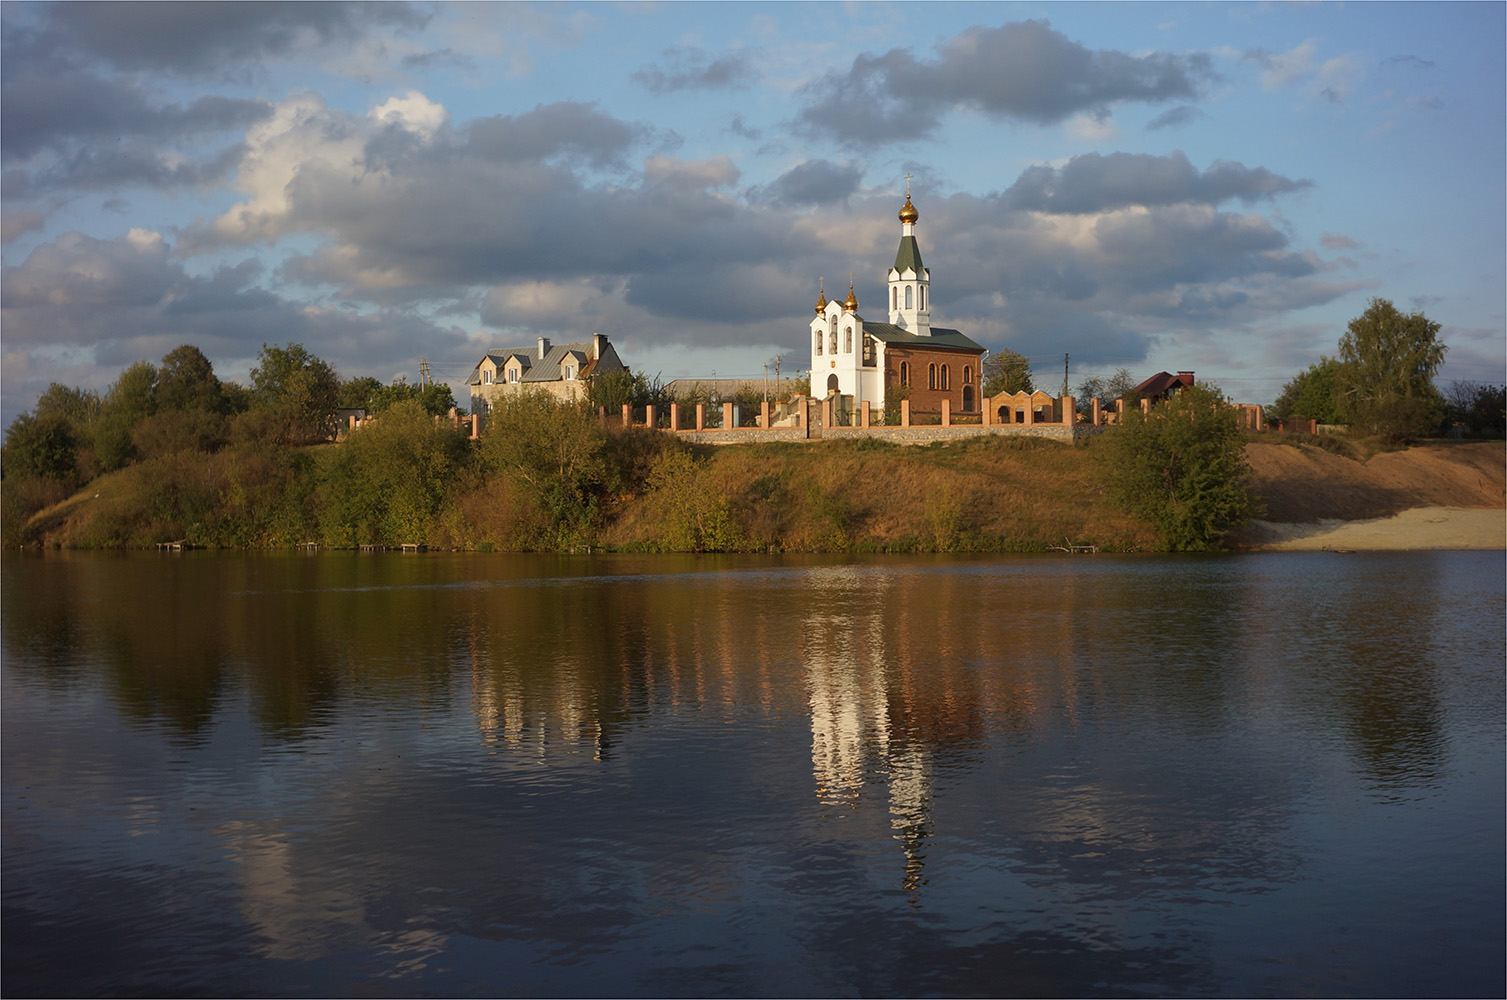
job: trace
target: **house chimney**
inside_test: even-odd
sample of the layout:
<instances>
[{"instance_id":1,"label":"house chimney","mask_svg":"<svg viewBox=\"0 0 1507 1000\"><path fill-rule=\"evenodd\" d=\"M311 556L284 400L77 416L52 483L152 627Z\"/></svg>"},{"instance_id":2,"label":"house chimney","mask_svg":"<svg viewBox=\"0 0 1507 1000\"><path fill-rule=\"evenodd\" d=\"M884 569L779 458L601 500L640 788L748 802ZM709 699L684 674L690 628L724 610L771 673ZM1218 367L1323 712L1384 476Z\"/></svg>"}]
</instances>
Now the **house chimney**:
<instances>
[{"instance_id":1,"label":"house chimney","mask_svg":"<svg viewBox=\"0 0 1507 1000\"><path fill-rule=\"evenodd\" d=\"M599 333L594 333L592 341L592 360L599 360L603 353L607 338L603 335Z\"/></svg>"},{"instance_id":2,"label":"house chimney","mask_svg":"<svg viewBox=\"0 0 1507 1000\"><path fill-rule=\"evenodd\" d=\"M1178 381L1185 385L1190 387L1194 385L1194 372L1190 371L1179 371L1177 374Z\"/></svg>"},{"instance_id":3,"label":"house chimney","mask_svg":"<svg viewBox=\"0 0 1507 1000\"><path fill-rule=\"evenodd\" d=\"M543 361L550 349L550 342L548 338L540 337L538 341L539 360Z\"/></svg>"}]
</instances>

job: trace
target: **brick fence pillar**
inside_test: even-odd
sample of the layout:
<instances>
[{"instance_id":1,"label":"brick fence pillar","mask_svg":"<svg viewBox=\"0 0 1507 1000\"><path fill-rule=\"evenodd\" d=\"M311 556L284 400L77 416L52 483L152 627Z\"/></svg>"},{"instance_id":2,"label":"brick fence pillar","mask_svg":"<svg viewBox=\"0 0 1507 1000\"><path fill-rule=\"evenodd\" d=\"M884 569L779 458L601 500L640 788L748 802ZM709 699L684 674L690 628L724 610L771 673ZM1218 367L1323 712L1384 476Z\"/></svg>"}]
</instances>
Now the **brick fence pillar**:
<instances>
[{"instance_id":1,"label":"brick fence pillar","mask_svg":"<svg viewBox=\"0 0 1507 1000\"><path fill-rule=\"evenodd\" d=\"M941 405L941 426L946 427L951 427L951 404L950 399L943 398Z\"/></svg>"},{"instance_id":2,"label":"brick fence pillar","mask_svg":"<svg viewBox=\"0 0 1507 1000\"><path fill-rule=\"evenodd\" d=\"M1090 399L1090 415L1091 425L1095 427L1102 427L1102 405L1101 401L1097 396Z\"/></svg>"},{"instance_id":3,"label":"brick fence pillar","mask_svg":"<svg viewBox=\"0 0 1507 1000\"><path fill-rule=\"evenodd\" d=\"M901 401L901 427L909 427L911 423L911 411L909 398Z\"/></svg>"},{"instance_id":4,"label":"brick fence pillar","mask_svg":"<svg viewBox=\"0 0 1507 1000\"><path fill-rule=\"evenodd\" d=\"M1034 399L1028 396L1024 408L1024 424L1029 425L1034 425L1035 421L1035 414Z\"/></svg>"},{"instance_id":5,"label":"brick fence pillar","mask_svg":"<svg viewBox=\"0 0 1507 1000\"><path fill-rule=\"evenodd\" d=\"M771 425L771 412L769 399L761 400L760 423L761 428L768 429Z\"/></svg>"},{"instance_id":6,"label":"brick fence pillar","mask_svg":"<svg viewBox=\"0 0 1507 1000\"><path fill-rule=\"evenodd\" d=\"M804 431L807 438L810 438L810 397L803 395L800 399L798 417L801 426Z\"/></svg>"},{"instance_id":7,"label":"brick fence pillar","mask_svg":"<svg viewBox=\"0 0 1507 1000\"><path fill-rule=\"evenodd\" d=\"M734 404L730 402L723 403L723 412L722 425L724 430L728 429L732 429L736 427L736 420L734 414Z\"/></svg>"},{"instance_id":8,"label":"brick fence pillar","mask_svg":"<svg viewBox=\"0 0 1507 1000\"><path fill-rule=\"evenodd\" d=\"M833 426L833 405L832 398L830 395L822 400L822 426L824 430Z\"/></svg>"},{"instance_id":9,"label":"brick fence pillar","mask_svg":"<svg viewBox=\"0 0 1507 1000\"><path fill-rule=\"evenodd\" d=\"M1060 403L1062 415L1062 423L1067 426L1073 426L1077 423L1076 402L1074 397L1066 395L1060 398Z\"/></svg>"},{"instance_id":10,"label":"brick fence pillar","mask_svg":"<svg viewBox=\"0 0 1507 1000\"><path fill-rule=\"evenodd\" d=\"M701 431L705 429L706 404L702 403L697 403L695 413L695 426L697 431Z\"/></svg>"},{"instance_id":11,"label":"brick fence pillar","mask_svg":"<svg viewBox=\"0 0 1507 1000\"><path fill-rule=\"evenodd\" d=\"M480 414L473 413L470 418L470 439L479 439L481 427L481 418Z\"/></svg>"},{"instance_id":12,"label":"brick fence pillar","mask_svg":"<svg viewBox=\"0 0 1507 1000\"><path fill-rule=\"evenodd\" d=\"M677 432L680 428L680 407L677 401L670 404L670 431Z\"/></svg>"},{"instance_id":13,"label":"brick fence pillar","mask_svg":"<svg viewBox=\"0 0 1507 1000\"><path fill-rule=\"evenodd\" d=\"M992 426L993 422L995 409L991 400L985 397L981 397L981 422L983 426Z\"/></svg>"},{"instance_id":14,"label":"brick fence pillar","mask_svg":"<svg viewBox=\"0 0 1507 1000\"><path fill-rule=\"evenodd\" d=\"M632 409L631 404L622 404L622 426L626 429L632 425Z\"/></svg>"},{"instance_id":15,"label":"brick fence pillar","mask_svg":"<svg viewBox=\"0 0 1507 1000\"><path fill-rule=\"evenodd\" d=\"M868 429L871 425L871 402L868 400L863 400L861 404L861 426Z\"/></svg>"},{"instance_id":16,"label":"brick fence pillar","mask_svg":"<svg viewBox=\"0 0 1507 1000\"><path fill-rule=\"evenodd\" d=\"M657 425L656 416L656 407L651 404L646 406L646 426L650 429L656 429Z\"/></svg>"}]
</instances>

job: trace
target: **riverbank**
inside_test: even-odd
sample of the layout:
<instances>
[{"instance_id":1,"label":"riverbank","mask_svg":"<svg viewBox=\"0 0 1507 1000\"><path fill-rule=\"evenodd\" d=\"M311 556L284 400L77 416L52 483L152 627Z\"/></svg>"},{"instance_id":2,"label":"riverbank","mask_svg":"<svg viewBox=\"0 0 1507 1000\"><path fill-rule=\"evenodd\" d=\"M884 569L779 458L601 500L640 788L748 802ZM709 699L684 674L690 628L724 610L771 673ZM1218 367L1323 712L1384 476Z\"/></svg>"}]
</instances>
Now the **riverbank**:
<instances>
[{"instance_id":1,"label":"riverbank","mask_svg":"<svg viewBox=\"0 0 1507 1000\"><path fill-rule=\"evenodd\" d=\"M1267 514L1231 536L1236 548L1272 550L1507 550L1507 446L1500 442L1465 443L1435 443L1376 455L1365 462L1343 457L1312 445L1252 444L1245 450L1252 469L1248 484L1265 502Z\"/></svg>"},{"instance_id":2,"label":"riverbank","mask_svg":"<svg viewBox=\"0 0 1507 1000\"><path fill-rule=\"evenodd\" d=\"M1084 544L1106 552L1156 552L1166 545L1151 525L1120 510L1106 495L1105 471L1093 442L1076 446L1027 438L982 438L910 448L872 440L684 448L665 435L639 432L609 439L613 484L567 536L552 527L548 509L515 478L478 465L429 480L430 513L387 528L355 518L364 508L347 495L371 479L343 444L269 455L228 450L189 461L178 456L141 463L99 478L74 495L21 520L10 544L71 548L144 548L181 538L201 548L283 548L312 541L335 549L362 543L424 543L432 548L495 551L602 549L611 551L874 552L1037 552ZM1359 459L1273 435L1246 445L1247 485L1266 508L1262 518L1227 539L1236 548L1507 549L1507 446L1500 442L1434 443ZM378 482L366 492L390 493L395 488ZM1329 446L1355 450L1354 441Z\"/></svg>"}]
</instances>

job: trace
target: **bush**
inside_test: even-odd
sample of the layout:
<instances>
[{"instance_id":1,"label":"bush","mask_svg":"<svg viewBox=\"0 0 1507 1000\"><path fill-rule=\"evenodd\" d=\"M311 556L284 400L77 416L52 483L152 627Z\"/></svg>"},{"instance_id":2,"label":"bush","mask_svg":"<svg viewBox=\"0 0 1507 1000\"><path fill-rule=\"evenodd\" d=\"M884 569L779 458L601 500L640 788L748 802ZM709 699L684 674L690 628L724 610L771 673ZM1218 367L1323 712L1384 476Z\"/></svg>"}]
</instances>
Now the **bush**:
<instances>
[{"instance_id":1,"label":"bush","mask_svg":"<svg viewBox=\"0 0 1507 1000\"><path fill-rule=\"evenodd\" d=\"M349 437L328 460L322 494L324 502L323 535L333 545L424 543L449 500L449 491L469 454L466 438L447 424L437 426L418 400L407 400L394 405L378 420Z\"/></svg>"},{"instance_id":2,"label":"bush","mask_svg":"<svg viewBox=\"0 0 1507 1000\"><path fill-rule=\"evenodd\" d=\"M1149 416L1132 409L1123 425L1111 428L1102 437L1108 493L1125 511L1153 522L1174 552L1217 549L1228 531L1247 522L1257 509L1241 479L1249 471L1243 455L1244 438L1238 425L1237 412L1212 388L1197 386L1182 390L1173 399L1153 407Z\"/></svg>"}]
</instances>

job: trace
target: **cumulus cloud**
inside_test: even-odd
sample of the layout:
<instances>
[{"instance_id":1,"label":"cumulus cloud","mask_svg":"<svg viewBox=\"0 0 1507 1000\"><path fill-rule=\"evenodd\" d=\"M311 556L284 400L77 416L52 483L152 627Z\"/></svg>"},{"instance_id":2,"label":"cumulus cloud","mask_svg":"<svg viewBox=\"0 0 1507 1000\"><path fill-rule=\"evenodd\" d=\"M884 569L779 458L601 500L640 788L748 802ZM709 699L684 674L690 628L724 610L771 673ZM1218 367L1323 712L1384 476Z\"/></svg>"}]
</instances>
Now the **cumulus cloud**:
<instances>
[{"instance_id":1,"label":"cumulus cloud","mask_svg":"<svg viewBox=\"0 0 1507 1000\"><path fill-rule=\"evenodd\" d=\"M1181 105L1160 114L1147 123L1146 128L1149 132L1169 128L1181 127L1207 117L1206 113L1189 105Z\"/></svg>"},{"instance_id":2,"label":"cumulus cloud","mask_svg":"<svg viewBox=\"0 0 1507 1000\"><path fill-rule=\"evenodd\" d=\"M634 80L652 92L659 94L688 90L732 89L744 86L755 81L756 74L752 60L744 53L732 53L716 59L708 59L705 53L695 48L680 47L667 50L663 55L663 66L651 66L631 74Z\"/></svg>"},{"instance_id":3,"label":"cumulus cloud","mask_svg":"<svg viewBox=\"0 0 1507 1000\"><path fill-rule=\"evenodd\" d=\"M422 28L429 16L408 3L290 3L149 2L128 4L98 3L63 3L39 8L35 21L23 27L23 44L33 49L68 49L90 61L124 71L144 70L191 75L221 76L264 60L336 45L349 45L371 34Z\"/></svg>"},{"instance_id":4,"label":"cumulus cloud","mask_svg":"<svg viewBox=\"0 0 1507 1000\"><path fill-rule=\"evenodd\" d=\"M1341 234L1325 233L1321 235L1321 245L1327 249L1357 249L1362 245L1354 240Z\"/></svg>"},{"instance_id":5,"label":"cumulus cloud","mask_svg":"<svg viewBox=\"0 0 1507 1000\"><path fill-rule=\"evenodd\" d=\"M862 175L862 167L854 162L839 163L817 158L795 166L765 187L751 193L754 200L765 200L771 205L785 207L802 207L844 202L857 191Z\"/></svg>"},{"instance_id":6,"label":"cumulus cloud","mask_svg":"<svg viewBox=\"0 0 1507 1000\"><path fill-rule=\"evenodd\" d=\"M35 248L21 264L0 271L0 318L5 330L4 396L15 401L32 397L59 373L56 358L60 349L81 352L96 364L95 385L102 385L118 368L137 360L154 360L181 342L198 344L221 368L227 362L254 357L263 341L297 340L347 373L368 373L407 363L417 343L434 352L467 353L470 340L460 331L437 326L409 313L328 309L290 301L260 286L261 266L252 259L221 267L204 276L187 272L161 233L136 227L119 239L107 240L70 232Z\"/></svg>"},{"instance_id":7,"label":"cumulus cloud","mask_svg":"<svg viewBox=\"0 0 1507 1000\"><path fill-rule=\"evenodd\" d=\"M1214 205L1236 198L1247 205L1310 187L1312 182L1288 179L1263 168L1248 168L1238 163L1217 161L1201 173L1180 150L1166 156L1120 153L1105 155L1093 153L1076 156L1060 167L1040 165L1027 168L1005 194L1008 204L1019 209L1057 213L1092 213L1135 205L1171 205L1190 202Z\"/></svg>"},{"instance_id":8,"label":"cumulus cloud","mask_svg":"<svg viewBox=\"0 0 1507 1000\"><path fill-rule=\"evenodd\" d=\"M1155 103L1196 97L1213 75L1207 56L1154 53L1138 56L1114 50L1091 50L1067 38L1043 21L1024 21L993 28L972 27L942 44L933 60L919 60L907 49L894 49L879 56L860 54L846 71L827 74L807 87L800 122L809 131L830 135L849 145L872 145L921 138L934 132L942 116L955 109L970 109L995 118L1054 124L1081 113L1100 120L1116 104L1133 101Z\"/></svg>"}]
</instances>

